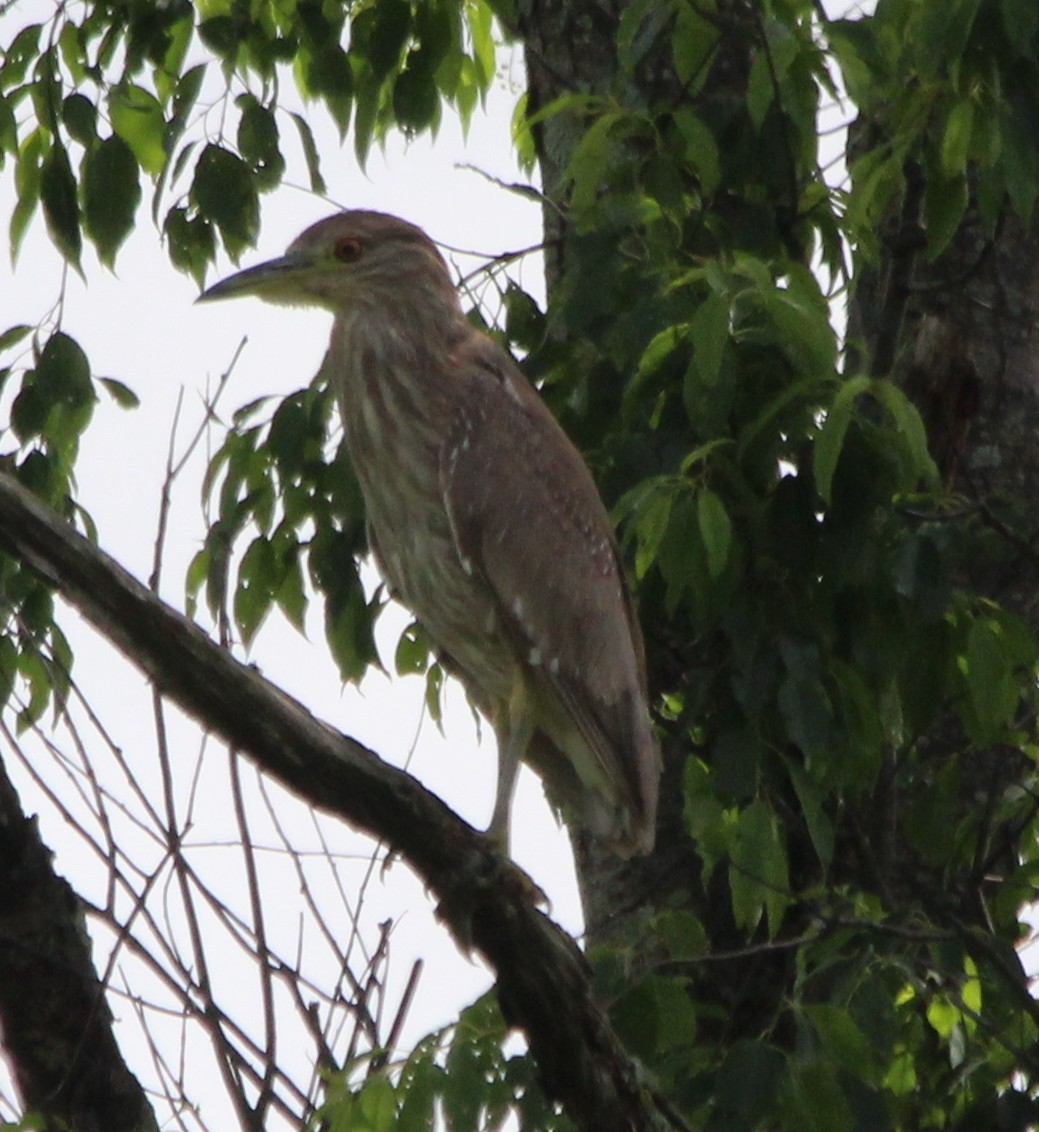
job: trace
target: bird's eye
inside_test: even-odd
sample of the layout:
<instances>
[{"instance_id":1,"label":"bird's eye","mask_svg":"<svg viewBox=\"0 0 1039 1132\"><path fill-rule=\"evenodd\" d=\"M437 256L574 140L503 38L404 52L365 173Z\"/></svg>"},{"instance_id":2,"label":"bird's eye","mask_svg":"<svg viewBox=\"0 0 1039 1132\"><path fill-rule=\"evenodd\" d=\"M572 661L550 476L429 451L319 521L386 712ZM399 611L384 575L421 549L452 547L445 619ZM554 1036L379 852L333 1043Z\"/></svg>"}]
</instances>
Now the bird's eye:
<instances>
[{"instance_id":1,"label":"bird's eye","mask_svg":"<svg viewBox=\"0 0 1039 1132\"><path fill-rule=\"evenodd\" d=\"M343 263L352 263L359 259L362 252L362 245L360 240L355 237L344 237L336 241L334 248L334 254L336 259Z\"/></svg>"}]
</instances>

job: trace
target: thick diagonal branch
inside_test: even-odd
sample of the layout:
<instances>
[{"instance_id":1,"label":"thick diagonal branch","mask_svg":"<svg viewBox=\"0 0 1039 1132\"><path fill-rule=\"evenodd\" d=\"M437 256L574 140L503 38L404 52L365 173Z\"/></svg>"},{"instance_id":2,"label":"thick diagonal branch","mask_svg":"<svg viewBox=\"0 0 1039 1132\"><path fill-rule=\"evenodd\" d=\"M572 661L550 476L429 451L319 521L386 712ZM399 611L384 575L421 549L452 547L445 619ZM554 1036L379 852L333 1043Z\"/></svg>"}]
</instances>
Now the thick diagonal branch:
<instances>
[{"instance_id":1,"label":"thick diagonal branch","mask_svg":"<svg viewBox=\"0 0 1039 1132\"><path fill-rule=\"evenodd\" d=\"M637 1081L636 1071L592 998L585 962L573 941L535 907L525 877L476 832L409 775L382 762L374 753L323 723L260 675L211 641L201 629L167 605L11 478L0 474L0 546L37 571L104 636L145 673L166 696L315 807L337 815L391 846L418 874L440 904L441 914L457 940L479 952L495 972L499 997L506 1018L525 1032L548 1092L559 1100L581 1128L612 1132L655 1128L658 1119Z\"/></svg>"}]
</instances>

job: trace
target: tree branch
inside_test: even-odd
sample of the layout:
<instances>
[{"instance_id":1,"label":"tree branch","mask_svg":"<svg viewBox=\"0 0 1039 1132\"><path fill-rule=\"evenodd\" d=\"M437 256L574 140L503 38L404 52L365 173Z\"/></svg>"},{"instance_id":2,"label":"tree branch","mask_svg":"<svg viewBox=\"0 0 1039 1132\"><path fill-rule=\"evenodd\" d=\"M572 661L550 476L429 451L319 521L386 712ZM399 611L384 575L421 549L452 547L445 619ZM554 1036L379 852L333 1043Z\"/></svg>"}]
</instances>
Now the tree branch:
<instances>
[{"instance_id":1,"label":"tree branch","mask_svg":"<svg viewBox=\"0 0 1039 1132\"><path fill-rule=\"evenodd\" d=\"M41 840L36 820L23 815L17 794L0 761L0 1027L19 1092L26 1107L42 1113L56 1124L83 1132L154 1132L156 1120L143 1090L122 1059L112 1032L112 1016L93 965L82 905L67 883L52 871L52 854Z\"/></svg>"},{"instance_id":2,"label":"tree branch","mask_svg":"<svg viewBox=\"0 0 1039 1132\"><path fill-rule=\"evenodd\" d=\"M439 903L439 913L461 947L476 949L494 970L501 1007L507 1020L524 1031L549 1095L559 1100L579 1127L600 1132L630 1132L658 1127L662 1122L629 1059L592 997L586 961L572 940L535 907L529 882L516 866L407 773L386 765L371 751L322 722L260 675L211 641L199 627L168 606L8 475L0 475L0 546L37 571L106 638L119 648L166 696L315 807L338 815L363 831L389 844L419 875Z\"/></svg>"}]
</instances>

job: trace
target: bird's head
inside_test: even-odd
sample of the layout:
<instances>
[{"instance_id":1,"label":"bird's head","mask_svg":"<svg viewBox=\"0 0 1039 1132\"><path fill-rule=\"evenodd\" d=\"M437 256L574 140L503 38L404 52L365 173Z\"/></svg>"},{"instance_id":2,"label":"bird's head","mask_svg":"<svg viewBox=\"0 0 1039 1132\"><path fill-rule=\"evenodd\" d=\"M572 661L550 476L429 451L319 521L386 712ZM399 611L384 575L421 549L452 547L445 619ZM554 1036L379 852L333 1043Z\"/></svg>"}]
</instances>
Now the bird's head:
<instances>
[{"instance_id":1,"label":"bird's head","mask_svg":"<svg viewBox=\"0 0 1039 1132\"><path fill-rule=\"evenodd\" d=\"M429 237L418 227L397 217L373 211L355 210L337 214L311 226L294 241L283 256L246 269L219 281L200 295L198 302L252 295L277 304L317 306L338 312L362 300L392 307L414 295L427 301L433 296L457 309L457 296L444 260Z\"/></svg>"}]
</instances>

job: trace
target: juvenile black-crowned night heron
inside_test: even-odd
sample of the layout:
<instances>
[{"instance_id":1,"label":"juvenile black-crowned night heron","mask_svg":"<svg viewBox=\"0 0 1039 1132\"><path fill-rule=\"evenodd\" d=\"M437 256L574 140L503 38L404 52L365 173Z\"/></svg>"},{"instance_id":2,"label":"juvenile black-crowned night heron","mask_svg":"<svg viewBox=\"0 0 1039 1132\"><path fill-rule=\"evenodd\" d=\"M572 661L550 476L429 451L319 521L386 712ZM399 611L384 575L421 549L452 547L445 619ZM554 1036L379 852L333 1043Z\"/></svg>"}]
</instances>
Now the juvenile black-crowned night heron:
<instances>
[{"instance_id":1,"label":"juvenile black-crowned night heron","mask_svg":"<svg viewBox=\"0 0 1039 1132\"><path fill-rule=\"evenodd\" d=\"M659 767L648 711L642 642L608 517L583 459L507 353L466 321L444 260L424 231L398 218L372 211L347 211L307 228L282 257L231 276L203 293L203 300L250 295L278 303L320 306L334 315L327 365L339 400L349 449L366 504L371 548L390 591L410 609L495 730L499 748L498 789L489 832L507 846L511 795L520 758L539 771L551 800L626 857L653 848Z\"/></svg>"}]
</instances>

